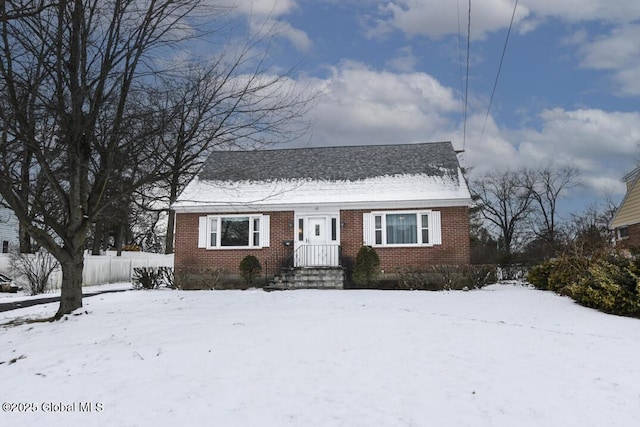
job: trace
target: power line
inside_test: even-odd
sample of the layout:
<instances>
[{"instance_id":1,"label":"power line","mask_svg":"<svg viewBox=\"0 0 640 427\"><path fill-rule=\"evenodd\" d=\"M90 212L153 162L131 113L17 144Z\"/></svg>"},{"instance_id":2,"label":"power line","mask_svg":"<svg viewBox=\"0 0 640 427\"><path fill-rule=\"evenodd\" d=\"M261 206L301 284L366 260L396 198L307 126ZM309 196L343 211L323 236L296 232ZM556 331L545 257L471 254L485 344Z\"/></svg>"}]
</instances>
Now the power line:
<instances>
[{"instance_id":1,"label":"power line","mask_svg":"<svg viewBox=\"0 0 640 427\"><path fill-rule=\"evenodd\" d=\"M467 122L468 100L469 79L470 57L470 42L471 20L471 0L468 0L468 15L467 38L467 46L466 69L466 83L465 92L464 107L463 130L463 151L465 150L466 144L466 132Z\"/></svg>"},{"instance_id":2,"label":"power line","mask_svg":"<svg viewBox=\"0 0 640 427\"><path fill-rule=\"evenodd\" d=\"M465 110L464 109L464 99L462 95L464 93L465 81L463 65L462 40L461 28L460 13L460 5L459 0L457 0L457 7L458 29L458 37L459 59L460 86L460 95L461 93L460 99L461 111Z\"/></svg>"},{"instance_id":3,"label":"power line","mask_svg":"<svg viewBox=\"0 0 640 427\"><path fill-rule=\"evenodd\" d=\"M515 3L510 23L506 37L497 73L495 80L487 111L483 124L480 139L481 144L484 134L486 125L490 112L492 105L498 82L506 51L511 32L518 3L519 0L516 0Z\"/></svg>"}]
</instances>

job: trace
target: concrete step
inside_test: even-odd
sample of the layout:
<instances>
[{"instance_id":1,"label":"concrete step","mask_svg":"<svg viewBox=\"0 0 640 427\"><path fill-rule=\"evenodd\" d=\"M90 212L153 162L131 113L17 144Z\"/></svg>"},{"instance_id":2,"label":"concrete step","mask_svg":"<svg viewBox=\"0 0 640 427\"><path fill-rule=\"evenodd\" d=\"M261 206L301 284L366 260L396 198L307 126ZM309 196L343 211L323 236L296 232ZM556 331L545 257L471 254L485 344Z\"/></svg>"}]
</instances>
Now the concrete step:
<instances>
[{"instance_id":1,"label":"concrete step","mask_svg":"<svg viewBox=\"0 0 640 427\"><path fill-rule=\"evenodd\" d=\"M268 286L269 290L294 289L342 289L344 286L344 271L340 268L299 268L285 271Z\"/></svg>"}]
</instances>

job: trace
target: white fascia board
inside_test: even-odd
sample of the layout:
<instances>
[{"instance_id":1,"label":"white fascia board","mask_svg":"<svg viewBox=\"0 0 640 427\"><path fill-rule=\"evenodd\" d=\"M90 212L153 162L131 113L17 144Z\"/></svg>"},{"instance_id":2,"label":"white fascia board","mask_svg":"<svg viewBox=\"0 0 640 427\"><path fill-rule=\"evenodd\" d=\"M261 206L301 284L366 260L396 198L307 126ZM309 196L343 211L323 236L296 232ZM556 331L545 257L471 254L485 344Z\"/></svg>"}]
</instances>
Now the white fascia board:
<instances>
[{"instance_id":1,"label":"white fascia board","mask_svg":"<svg viewBox=\"0 0 640 427\"><path fill-rule=\"evenodd\" d=\"M287 204L211 204L175 205L173 208L176 213L232 213L290 211L312 212L318 210L325 212L331 211L350 210L385 209L407 209L472 206L472 199L466 199L413 200L387 201L347 202L337 205L333 203L329 204L321 203Z\"/></svg>"}]
</instances>

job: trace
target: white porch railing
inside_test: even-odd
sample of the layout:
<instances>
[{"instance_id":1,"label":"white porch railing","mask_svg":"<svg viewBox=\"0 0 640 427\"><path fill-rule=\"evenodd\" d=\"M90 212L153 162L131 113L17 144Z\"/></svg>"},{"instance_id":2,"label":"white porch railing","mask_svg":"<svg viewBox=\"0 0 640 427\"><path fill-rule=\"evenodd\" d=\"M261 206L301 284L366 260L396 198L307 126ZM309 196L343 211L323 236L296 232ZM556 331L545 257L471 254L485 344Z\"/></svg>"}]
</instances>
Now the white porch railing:
<instances>
[{"instance_id":1,"label":"white porch railing","mask_svg":"<svg viewBox=\"0 0 640 427\"><path fill-rule=\"evenodd\" d=\"M340 245L302 245L294 252L294 267L336 267L340 266Z\"/></svg>"}]
</instances>

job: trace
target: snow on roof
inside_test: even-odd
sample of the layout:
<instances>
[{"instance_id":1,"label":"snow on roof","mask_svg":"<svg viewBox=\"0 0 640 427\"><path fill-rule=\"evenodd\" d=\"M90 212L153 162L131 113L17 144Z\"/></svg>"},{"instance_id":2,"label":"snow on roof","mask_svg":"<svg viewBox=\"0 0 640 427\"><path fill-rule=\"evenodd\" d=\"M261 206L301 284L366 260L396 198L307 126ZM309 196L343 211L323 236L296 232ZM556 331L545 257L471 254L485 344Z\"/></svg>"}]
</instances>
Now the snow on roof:
<instances>
[{"instance_id":1,"label":"snow on roof","mask_svg":"<svg viewBox=\"0 0 640 427\"><path fill-rule=\"evenodd\" d=\"M370 205L374 202L380 205L408 202L423 206L468 205L470 201L470 195L466 185L460 185L460 180L447 177L434 177L422 175L399 175L370 178L356 181L333 181L304 179L263 182L249 181L234 182L218 181L206 181L196 178L187 187L173 207L178 211L205 210L211 208L233 208L239 210L253 207L270 208L275 209L294 206L316 204L348 206L354 207Z\"/></svg>"},{"instance_id":2,"label":"snow on roof","mask_svg":"<svg viewBox=\"0 0 640 427\"><path fill-rule=\"evenodd\" d=\"M469 191L450 142L438 143L304 149L216 152L209 158L199 175L187 186L172 207L181 212L214 210L221 211L256 209L290 209L295 206L308 205L336 205L353 208L380 207L415 207L469 205L471 201Z\"/></svg>"}]
</instances>

